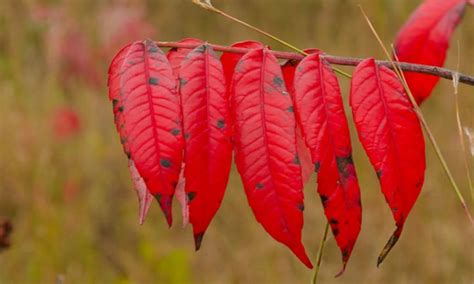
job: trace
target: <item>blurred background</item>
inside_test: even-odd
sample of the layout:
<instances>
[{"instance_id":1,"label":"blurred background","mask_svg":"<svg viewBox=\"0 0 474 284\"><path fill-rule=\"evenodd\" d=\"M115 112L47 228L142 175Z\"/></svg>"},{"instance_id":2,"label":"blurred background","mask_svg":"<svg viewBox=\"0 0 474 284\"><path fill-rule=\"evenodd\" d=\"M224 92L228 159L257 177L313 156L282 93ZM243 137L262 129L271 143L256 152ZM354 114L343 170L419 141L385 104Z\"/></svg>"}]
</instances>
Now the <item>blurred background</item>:
<instances>
[{"instance_id":1,"label":"blurred background","mask_svg":"<svg viewBox=\"0 0 474 284\"><path fill-rule=\"evenodd\" d=\"M53 283L58 279L71 283L309 283L312 273L299 262L288 249L270 238L254 219L246 200L239 176L234 167L223 204L206 234L201 252L194 253L191 227L182 230L177 216L174 228L168 229L156 203L152 205L146 224L138 226L137 202L122 149L113 122L112 107L107 97L106 78L108 64L120 47L133 40L148 38L170 42L187 37L197 37L212 43L227 44L246 39L260 40L276 49L284 48L236 24L201 9L184 0L113 1L103 0L0 0L0 221L8 218L14 227L10 247L0 253L0 283ZM354 157L361 185L363 209L363 226L346 273L338 279L333 278L341 266L340 255L334 240L329 237L320 274L320 283L474 283L473 235L468 222L431 147L428 143L426 181L423 191L407 223L404 234L381 268L376 268L376 258L394 229L394 222L382 195L375 175L358 141L349 115L353 135ZM357 4L361 3L386 43L392 43L398 30L421 0L213 0L215 5L302 48L315 47L335 55L384 58L381 50L360 14ZM466 197L470 202L462 154L456 129L452 83L444 79L422 109ZM324 229L325 220L313 177L305 189L306 201L304 243L314 261ZM470 8L455 35L446 66L455 68L458 56L456 41L460 44L461 72L474 75L474 9ZM462 86L460 90L461 117L464 125L473 127L474 88ZM340 77L342 88L347 99L349 80Z\"/></svg>"}]
</instances>

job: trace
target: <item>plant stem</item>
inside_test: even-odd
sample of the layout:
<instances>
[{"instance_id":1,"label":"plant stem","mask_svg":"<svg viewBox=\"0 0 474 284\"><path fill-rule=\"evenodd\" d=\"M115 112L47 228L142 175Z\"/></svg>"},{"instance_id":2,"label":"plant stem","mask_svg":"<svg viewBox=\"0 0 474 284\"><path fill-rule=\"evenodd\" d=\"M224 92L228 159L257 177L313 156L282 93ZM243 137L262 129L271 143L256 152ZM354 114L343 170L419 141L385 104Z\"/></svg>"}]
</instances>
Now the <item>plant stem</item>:
<instances>
[{"instance_id":1,"label":"plant stem","mask_svg":"<svg viewBox=\"0 0 474 284\"><path fill-rule=\"evenodd\" d=\"M329 223L326 223L325 229L324 232L323 237L321 240L318 252L316 265L315 270L313 275L312 284L317 284L317 280L319 271L321 266L323 254L325 246L326 241L328 236L329 228Z\"/></svg>"},{"instance_id":2,"label":"plant stem","mask_svg":"<svg viewBox=\"0 0 474 284\"><path fill-rule=\"evenodd\" d=\"M238 23L265 36L291 49L305 56L310 55L301 49L296 47L293 45L273 35L254 26L246 22L228 14L210 4L210 1L207 2L198 0L193 0L193 3L207 10L211 11L220 15L228 19ZM352 78L351 75L333 66L333 70L337 73L348 78Z\"/></svg>"},{"instance_id":3,"label":"plant stem","mask_svg":"<svg viewBox=\"0 0 474 284\"><path fill-rule=\"evenodd\" d=\"M458 73L460 66L460 45L458 40L457 43L458 59L457 61L456 72L453 76L453 84L455 100L455 109L458 132L459 137L462 150L464 164L467 176L468 183L471 195L471 203L474 204L474 190L468 162L462 126L462 122L460 117L459 100L459 94L458 90L459 80L459 73Z\"/></svg>"},{"instance_id":4,"label":"plant stem","mask_svg":"<svg viewBox=\"0 0 474 284\"><path fill-rule=\"evenodd\" d=\"M400 79L403 86L412 104L414 109L424 128L443 168L448 177L453 189L455 192L472 226L474 227L474 221L467 206L464 198L444 158L436 140L423 115L408 85L404 75L402 71L397 66L391 58L390 53L389 53L367 15L360 4L359 6L361 11L370 28L391 64ZM395 52L394 54L397 61L398 59Z\"/></svg>"},{"instance_id":5,"label":"plant stem","mask_svg":"<svg viewBox=\"0 0 474 284\"><path fill-rule=\"evenodd\" d=\"M433 66L409 63L401 62L394 62L395 65L404 71L422 73L436 76L453 81L455 71L444 68ZM356 66L365 59L361 58L357 58L329 55L326 54L322 56L330 63L334 65L351 66ZM247 53L251 49L243 48L238 48L213 44L208 44L215 50L220 52L237 53ZM292 52L276 51L270 50L271 53L278 58L285 59L301 60L306 56ZM194 44L174 42L157 42L158 46L162 47L179 48L192 49L196 48L199 44ZM459 78L459 83L461 83L474 86L474 77L462 74L458 74ZM395 68L390 61L377 60L376 63L380 66L384 66L391 69Z\"/></svg>"}]
</instances>

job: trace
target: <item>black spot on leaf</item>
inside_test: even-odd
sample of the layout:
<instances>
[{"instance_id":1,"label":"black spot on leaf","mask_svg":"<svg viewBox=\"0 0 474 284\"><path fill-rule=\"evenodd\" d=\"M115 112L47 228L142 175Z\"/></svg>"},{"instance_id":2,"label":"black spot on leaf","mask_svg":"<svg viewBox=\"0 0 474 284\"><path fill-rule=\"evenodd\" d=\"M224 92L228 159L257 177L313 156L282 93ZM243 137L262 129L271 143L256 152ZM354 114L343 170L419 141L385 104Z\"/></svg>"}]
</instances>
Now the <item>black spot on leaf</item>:
<instances>
[{"instance_id":1,"label":"black spot on leaf","mask_svg":"<svg viewBox=\"0 0 474 284\"><path fill-rule=\"evenodd\" d=\"M123 112L124 110L124 106L122 105L123 106L119 106L118 109L119 112Z\"/></svg>"},{"instance_id":2,"label":"black spot on leaf","mask_svg":"<svg viewBox=\"0 0 474 284\"><path fill-rule=\"evenodd\" d=\"M188 202L192 202L190 201L194 200L195 196L196 196L196 192L188 192L187 194L187 198Z\"/></svg>"},{"instance_id":3,"label":"black spot on leaf","mask_svg":"<svg viewBox=\"0 0 474 284\"><path fill-rule=\"evenodd\" d=\"M339 234L339 229L337 228L335 228L332 230L333 232L334 237L337 237Z\"/></svg>"},{"instance_id":4,"label":"black spot on leaf","mask_svg":"<svg viewBox=\"0 0 474 284\"><path fill-rule=\"evenodd\" d=\"M171 134L175 136L179 135L181 131L179 131L181 130L177 128L173 128L171 131Z\"/></svg>"},{"instance_id":5,"label":"black spot on leaf","mask_svg":"<svg viewBox=\"0 0 474 284\"><path fill-rule=\"evenodd\" d=\"M294 158L293 163L297 165L300 165L300 160L298 155L297 154Z\"/></svg>"},{"instance_id":6,"label":"black spot on leaf","mask_svg":"<svg viewBox=\"0 0 474 284\"><path fill-rule=\"evenodd\" d=\"M302 212L303 212L305 208L304 204L300 203L301 204L297 204L297 208Z\"/></svg>"},{"instance_id":7,"label":"black spot on leaf","mask_svg":"<svg viewBox=\"0 0 474 284\"><path fill-rule=\"evenodd\" d=\"M294 112L294 108L295 107L291 106L287 108L288 112L294 113L292 112Z\"/></svg>"},{"instance_id":8,"label":"black spot on leaf","mask_svg":"<svg viewBox=\"0 0 474 284\"><path fill-rule=\"evenodd\" d=\"M163 166L165 168L170 168L171 166L171 162L167 159L161 159L160 162L161 166Z\"/></svg>"},{"instance_id":9,"label":"black spot on leaf","mask_svg":"<svg viewBox=\"0 0 474 284\"><path fill-rule=\"evenodd\" d=\"M336 157L336 161L339 173L344 177L347 178L350 174L347 167L349 165L353 165L353 163L352 156L350 155L346 157Z\"/></svg>"},{"instance_id":10,"label":"black spot on leaf","mask_svg":"<svg viewBox=\"0 0 474 284\"><path fill-rule=\"evenodd\" d=\"M190 135L189 133L185 133L184 136L185 141L186 140L189 139Z\"/></svg>"},{"instance_id":11,"label":"black spot on leaf","mask_svg":"<svg viewBox=\"0 0 474 284\"><path fill-rule=\"evenodd\" d=\"M324 195L320 195L321 200L323 203L323 204L328 201L328 197Z\"/></svg>"},{"instance_id":12,"label":"black spot on leaf","mask_svg":"<svg viewBox=\"0 0 474 284\"><path fill-rule=\"evenodd\" d=\"M187 84L187 80L183 78L179 78L179 83L181 87L183 87Z\"/></svg>"},{"instance_id":13,"label":"black spot on leaf","mask_svg":"<svg viewBox=\"0 0 474 284\"><path fill-rule=\"evenodd\" d=\"M217 122L217 126L219 129L223 129L225 126L225 120L223 119L219 119Z\"/></svg>"},{"instance_id":14,"label":"black spot on leaf","mask_svg":"<svg viewBox=\"0 0 474 284\"><path fill-rule=\"evenodd\" d=\"M159 49L155 44L151 44L148 49L149 52L152 53L156 53L160 50Z\"/></svg>"},{"instance_id":15,"label":"black spot on leaf","mask_svg":"<svg viewBox=\"0 0 474 284\"><path fill-rule=\"evenodd\" d=\"M282 87L284 82L282 78L278 76L275 76L273 80L273 83L278 86L281 87Z\"/></svg>"},{"instance_id":16,"label":"black spot on leaf","mask_svg":"<svg viewBox=\"0 0 474 284\"><path fill-rule=\"evenodd\" d=\"M330 224L334 225L338 225L339 222L337 222L339 221L334 218L331 218L329 222L330 222Z\"/></svg>"},{"instance_id":17,"label":"black spot on leaf","mask_svg":"<svg viewBox=\"0 0 474 284\"><path fill-rule=\"evenodd\" d=\"M150 77L148 81L150 85L158 85L159 80L157 79L159 78L154 77Z\"/></svg>"},{"instance_id":18,"label":"black spot on leaf","mask_svg":"<svg viewBox=\"0 0 474 284\"><path fill-rule=\"evenodd\" d=\"M319 172L320 166L320 162L316 162L314 165L315 171L317 174Z\"/></svg>"},{"instance_id":19,"label":"black spot on leaf","mask_svg":"<svg viewBox=\"0 0 474 284\"><path fill-rule=\"evenodd\" d=\"M376 172L377 177L379 180L382 176L382 171L380 170Z\"/></svg>"},{"instance_id":20,"label":"black spot on leaf","mask_svg":"<svg viewBox=\"0 0 474 284\"><path fill-rule=\"evenodd\" d=\"M256 189L263 189L264 188L264 184L262 183L257 183L256 185Z\"/></svg>"}]
</instances>

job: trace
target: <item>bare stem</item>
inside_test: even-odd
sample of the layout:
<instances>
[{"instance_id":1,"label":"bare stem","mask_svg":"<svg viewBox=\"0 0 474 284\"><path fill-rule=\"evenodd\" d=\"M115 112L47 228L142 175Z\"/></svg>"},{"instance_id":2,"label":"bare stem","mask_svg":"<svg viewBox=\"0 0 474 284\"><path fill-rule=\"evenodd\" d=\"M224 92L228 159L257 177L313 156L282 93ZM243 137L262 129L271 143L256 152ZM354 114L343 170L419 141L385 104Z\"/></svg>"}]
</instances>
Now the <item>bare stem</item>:
<instances>
[{"instance_id":1,"label":"bare stem","mask_svg":"<svg viewBox=\"0 0 474 284\"><path fill-rule=\"evenodd\" d=\"M412 104L414 109L424 128L443 168L448 177L453 189L455 192L472 226L474 227L474 221L467 206L464 198L451 172L434 136L423 115L408 85L405 77L401 69L396 66L395 62L391 58L390 54L378 34L375 28L372 24L370 20L361 6L359 5L361 11L370 28L391 64L400 79L403 86ZM398 60L396 53L394 52L395 57Z\"/></svg>"},{"instance_id":2,"label":"bare stem","mask_svg":"<svg viewBox=\"0 0 474 284\"><path fill-rule=\"evenodd\" d=\"M318 252L316 265L315 270L313 275L312 284L317 284L317 280L319 271L321 266L322 260L323 255L326 241L328 236L329 228L329 223L326 223L325 229L322 240L321 241Z\"/></svg>"},{"instance_id":3,"label":"bare stem","mask_svg":"<svg viewBox=\"0 0 474 284\"><path fill-rule=\"evenodd\" d=\"M303 55L307 56L308 54L303 50L269 33L250 24L235 17L228 14L221 10L214 7L209 1L199 0L193 0L193 3L207 10L211 11L220 15L228 19L240 24L265 36L293 50ZM332 68L335 72L348 78L352 78L351 75L335 67Z\"/></svg>"},{"instance_id":4,"label":"bare stem","mask_svg":"<svg viewBox=\"0 0 474 284\"><path fill-rule=\"evenodd\" d=\"M387 67L391 69L394 69L393 64L403 71L420 73L432 75L451 80L454 78L455 71L434 66L425 65L400 62L393 62L381 60L375 61L378 65ZM365 59L361 58L357 58L329 55L325 54L323 57L330 63L334 65L352 66L356 66ZM248 52L251 49L242 48L238 48L213 44L209 44L215 50L220 52L239 53L243 54ZM269 51L278 58L283 59L288 59L301 60L306 56L301 54L292 52L276 51ZM179 48L192 49L196 48L199 44L194 44L174 42L157 42L158 46L162 47ZM474 86L474 77L458 73L459 79L459 83Z\"/></svg>"}]
</instances>

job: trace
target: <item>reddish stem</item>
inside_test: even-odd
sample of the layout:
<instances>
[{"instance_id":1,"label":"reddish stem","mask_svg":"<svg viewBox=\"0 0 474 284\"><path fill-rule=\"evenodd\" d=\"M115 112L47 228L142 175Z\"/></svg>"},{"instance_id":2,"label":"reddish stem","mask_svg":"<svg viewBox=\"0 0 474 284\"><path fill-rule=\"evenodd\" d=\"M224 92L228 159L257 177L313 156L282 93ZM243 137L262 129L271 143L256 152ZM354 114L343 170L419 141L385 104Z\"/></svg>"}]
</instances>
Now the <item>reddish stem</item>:
<instances>
[{"instance_id":1,"label":"reddish stem","mask_svg":"<svg viewBox=\"0 0 474 284\"><path fill-rule=\"evenodd\" d=\"M400 62L394 62L400 69L404 71L422 73L432 75L451 80L457 72L444 68L433 66ZM361 58L357 58L329 55L322 56L330 63L335 65L356 66L365 59ZM239 53L247 53L250 49L242 48L238 48L213 44L208 44L215 50L220 52ZM174 42L157 42L157 45L161 47L194 49L200 44L193 44ZM271 51L277 58L299 60L303 59L305 56L298 53L279 51ZM469 85L474 86L474 77L462 74L459 74L459 82ZM393 70L393 64L389 61L377 60L376 63L387 67Z\"/></svg>"}]
</instances>

